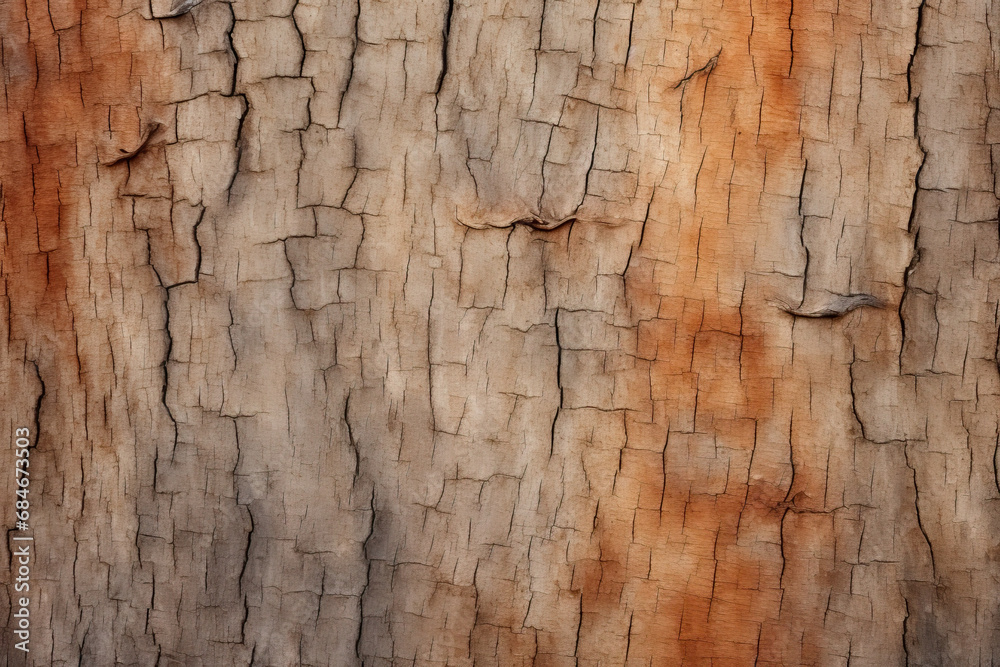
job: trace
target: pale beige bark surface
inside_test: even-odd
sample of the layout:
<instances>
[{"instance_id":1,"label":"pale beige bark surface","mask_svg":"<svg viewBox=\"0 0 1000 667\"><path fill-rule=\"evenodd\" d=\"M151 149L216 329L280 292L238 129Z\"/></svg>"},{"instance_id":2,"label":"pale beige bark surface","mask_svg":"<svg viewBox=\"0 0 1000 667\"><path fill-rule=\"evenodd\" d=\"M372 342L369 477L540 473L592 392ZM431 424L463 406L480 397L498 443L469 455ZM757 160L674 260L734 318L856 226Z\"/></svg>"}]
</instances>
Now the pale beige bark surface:
<instances>
[{"instance_id":1,"label":"pale beige bark surface","mask_svg":"<svg viewBox=\"0 0 1000 667\"><path fill-rule=\"evenodd\" d=\"M9 665L1000 665L998 281L997 117L1000 16L991 3L591 0L329 0L160 2L2 0L4 123L0 124L5 341L0 348L0 421L11 435L0 491L8 538L0 580L0 617L14 614L12 536L33 535L31 653L24 655L5 630L2 651ZM31 428L31 532L14 530L14 428Z\"/></svg>"}]
</instances>

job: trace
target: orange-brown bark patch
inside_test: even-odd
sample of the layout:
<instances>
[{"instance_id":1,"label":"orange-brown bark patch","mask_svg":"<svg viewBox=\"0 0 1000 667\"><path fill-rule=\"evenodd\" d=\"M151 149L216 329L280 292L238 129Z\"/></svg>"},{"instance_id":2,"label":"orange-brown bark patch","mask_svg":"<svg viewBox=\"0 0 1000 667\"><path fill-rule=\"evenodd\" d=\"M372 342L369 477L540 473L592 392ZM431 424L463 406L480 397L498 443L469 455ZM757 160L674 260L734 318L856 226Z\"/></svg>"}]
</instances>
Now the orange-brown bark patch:
<instances>
[{"instance_id":1,"label":"orange-brown bark patch","mask_svg":"<svg viewBox=\"0 0 1000 667\"><path fill-rule=\"evenodd\" d=\"M0 8L5 77L0 169L4 234L3 279L10 306L10 338L27 342L29 356L38 359L43 375L50 373L55 362L60 372L87 373L87 365L103 365L107 355L95 350L78 352L76 338L85 321L93 319L93 306L75 314L85 303L93 266L84 260L84 233L90 222L89 184L97 177L98 151L112 142L126 142L140 130L138 121L143 103L140 78L131 72L131 54L119 38L144 19L116 3L56 0L46 3L9 1Z\"/></svg>"},{"instance_id":2,"label":"orange-brown bark patch","mask_svg":"<svg viewBox=\"0 0 1000 667\"><path fill-rule=\"evenodd\" d=\"M791 1L750 2L705 8L691 34L705 26L720 50L717 65L678 85L675 99L681 116L680 143L651 207L641 256L653 266L630 272L628 288L635 308L655 308L655 319L639 326L638 355L652 360L649 392L659 424L668 432L661 453L651 456L623 456L619 479L634 480L641 493L602 500L598 521L601 562L588 568L582 584L584 612L611 615L632 601L656 601L635 606L628 657L657 664L753 664L759 653L763 625L778 618L782 595L781 527L790 477L787 466L755 477L751 465L757 446L788 450L788 413L779 390L789 361L787 347L773 335L773 327L783 325L749 278L764 271L753 264L758 243L768 242L767 229L796 222L794 213L803 166L799 130L802 83L792 76ZM649 566L625 561L631 542L650 548ZM628 446L654 450L656 442L630 442ZM655 489L659 506L649 508L650 489Z\"/></svg>"}]
</instances>

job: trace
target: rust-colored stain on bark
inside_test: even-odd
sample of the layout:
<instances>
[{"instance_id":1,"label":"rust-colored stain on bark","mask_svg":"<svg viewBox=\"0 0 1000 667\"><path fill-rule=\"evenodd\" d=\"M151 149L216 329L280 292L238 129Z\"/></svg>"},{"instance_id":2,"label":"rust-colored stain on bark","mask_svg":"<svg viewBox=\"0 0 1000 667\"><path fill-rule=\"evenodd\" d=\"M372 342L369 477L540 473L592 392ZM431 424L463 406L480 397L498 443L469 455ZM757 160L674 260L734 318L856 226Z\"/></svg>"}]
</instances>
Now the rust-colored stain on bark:
<instances>
[{"instance_id":1,"label":"rust-colored stain on bark","mask_svg":"<svg viewBox=\"0 0 1000 667\"><path fill-rule=\"evenodd\" d=\"M151 334L127 325L132 314L151 322L148 315L127 311L135 296L153 283L142 280L144 232L133 227L131 201L119 196L129 165L101 166L102 156L135 146L145 120L156 111L149 99L160 94L162 37L156 24L142 17L140 6L108 0L0 0L0 41L3 82L0 134L0 216L3 226L0 271L7 310L9 367L6 385L8 416L18 426L29 426L37 449L31 458L31 527L46 546L39 554L50 581L60 582L32 600L32 616L52 619L51 627L38 628L30 648L59 662L77 659L130 663L132 654L110 652L111 637L82 642L63 630L88 614L98 617L122 600L113 592L115 576L140 562L123 556L134 539L135 496L135 443L142 435L127 412L137 405L135 364L119 355L116 367L111 342L117 336L141 350ZM134 645L146 640L139 629L115 630L132 635ZM142 588L130 600L141 600ZM23 357L28 369L18 368Z\"/></svg>"},{"instance_id":2,"label":"rust-colored stain on bark","mask_svg":"<svg viewBox=\"0 0 1000 667\"><path fill-rule=\"evenodd\" d=\"M655 319L639 325L639 356L650 361L653 420L667 431L664 441L632 436L624 452L614 498L602 498L597 518L600 560L578 564L576 584L583 590L583 627L597 636L606 620L628 608L627 661L639 664L763 664L789 654L770 626L781 621L783 562L782 523L789 506L789 413L779 394L789 347L772 334L774 322L755 279L767 271L753 265L757 246L777 224L796 224L794 212L803 167L799 129L802 83L793 76L791 1L730 3L706 9L689 39L696 45L707 27L719 60L676 87L681 117L680 145L653 200L642 249L646 261L629 274L627 288L634 307L655 313ZM785 450L784 459L752 462L762 440ZM631 417L634 433L650 433ZM794 637L795 644L809 644L809 637ZM792 210L788 220L769 219Z\"/></svg>"},{"instance_id":3,"label":"rust-colored stain on bark","mask_svg":"<svg viewBox=\"0 0 1000 667\"><path fill-rule=\"evenodd\" d=\"M93 319L94 307L86 304L90 279L98 279L84 257L84 232L90 221L89 185L97 178L98 153L116 142L128 143L139 131L142 73L133 57L129 26L143 19L119 3L55 0L45 3L16 1L0 4L0 29L3 35L4 123L0 127L2 206L4 231L3 278L10 311L10 339L25 341L27 358L37 360L43 377L54 372L65 378L97 373L108 355L95 350L78 350L78 331L84 320Z\"/></svg>"}]
</instances>

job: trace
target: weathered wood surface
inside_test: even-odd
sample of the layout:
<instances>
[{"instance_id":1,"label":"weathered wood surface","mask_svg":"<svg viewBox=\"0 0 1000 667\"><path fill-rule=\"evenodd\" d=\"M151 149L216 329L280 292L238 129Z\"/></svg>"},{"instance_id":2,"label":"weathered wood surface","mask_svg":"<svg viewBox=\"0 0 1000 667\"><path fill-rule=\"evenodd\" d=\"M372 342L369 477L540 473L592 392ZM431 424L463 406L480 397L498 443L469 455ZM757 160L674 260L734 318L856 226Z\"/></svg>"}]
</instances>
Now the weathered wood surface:
<instances>
[{"instance_id":1,"label":"weathered wood surface","mask_svg":"<svg viewBox=\"0 0 1000 667\"><path fill-rule=\"evenodd\" d=\"M0 424L39 432L31 460L34 546L31 653L26 657L3 635L9 665L992 665L1000 662L998 282L997 169L1000 15L992 3L747 0L232 1L2 0L0 7L4 85L0 128L5 346L0 346ZM13 517L13 449L4 448L0 508ZM0 612L12 609L10 540L0 575Z\"/></svg>"}]
</instances>

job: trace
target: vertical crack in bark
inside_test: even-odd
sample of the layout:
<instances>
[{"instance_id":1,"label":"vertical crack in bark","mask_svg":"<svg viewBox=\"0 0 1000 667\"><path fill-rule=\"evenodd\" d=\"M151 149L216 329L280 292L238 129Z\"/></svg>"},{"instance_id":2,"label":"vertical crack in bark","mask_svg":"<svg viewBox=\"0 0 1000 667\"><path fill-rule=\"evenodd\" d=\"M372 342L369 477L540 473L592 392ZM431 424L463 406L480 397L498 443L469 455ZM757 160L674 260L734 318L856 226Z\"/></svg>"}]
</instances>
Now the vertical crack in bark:
<instances>
[{"instance_id":1,"label":"vertical crack in bark","mask_svg":"<svg viewBox=\"0 0 1000 667\"><path fill-rule=\"evenodd\" d=\"M564 400L565 396L563 384L562 371L562 347L560 339L559 326L559 314L561 309L557 307L555 310L554 325L554 335L557 352L556 380L559 391L559 403L552 418L550 438L550 448L549 457L553 457L556 438L556 427L559 417L564 406Z\"/></svg>"},{"instance_id":2,"label":"vertical crack in bark","mask_svg":"<svg viewBox=\"0 0 1000 667\"><path fill-rule=\"evenodd\" d=\"M583 592L580 593L579 600L579 604L577 626L575 636L575 642L573 656L578 662L580 659L580 645L583 628L584 610L584 605Z\"/></svg>"},{"instance_id":3,"label":"vertical crack in bark","mask_svg":"<svg viewBox=\"0 0 1000 667\"><path fill-rule=\"evenodd\" d=\"M366 574L358 598L359 616L357 634L354 647L356 657L364 664L365 660L361 646L363 638L365 613L365 601L372 575L373 559L369 551L369 545L375 533L375 525L377 512L376 507L375 489L373 484L371 491L370 502L370 520L367 534L362 545L363 556L366 561Z\"/></svg>"},{"instance_id":4,"label":"vertical crack in bark","mask_svg":"<svg viewBox=\"0 0 1000 667\"><path fill-rule=\"evenodd\" d=\"M788 556L786 552L785 524L789 511L789 507L785 506L781 513L781 517L779 521L779 545L781 565L780 571L778 579L779 583L779 601L778 605L779 613L782 608L787 589L785 585L785 574L788 561Z\"/></svg>"},{"instance_id":5,"label":"vertical crack in bark","mask_svg":"<svg viewBox=\"0 0 1000 667\"><path fill-rule=\"evenodd\" d=\"M856 351L852 349L852 358L848 365L850 401L853 416L861 431L861 435L863 439L871 441L867 434L865 425L857 409L858 399L856 392L856 381L854 371L854 366L857 361L856 355Z\"/></svg>"},{"instance_id":6,"label":"vertical crack in bark","mask_svg":"<svg viewBox=\"0 0 1000 667\"><path fill-rule=\"evenodd\" d=\"M291 19L293 27L296 33L302 52L302 56L298 66L297 76L300 78L311 78L303 76L304 67L307 51L304 35L300 27L296 16L296 12L300 5L301 0L295 0L293 6L289 15Z\"/></svg>"},{"instance_id":7,"label":"vertical crack in bark","mask_svg":"<svg viewBox=\"0 0 1000 667\"><path fill-rule=\"evenodd\" d=\"M601 4L600 0L596 0L594 11L591 21L592 25L591 44L591 67L596 59L597 45L597 28L598 16Z\"/></svg>"},{"instance_id":8,"label":"vertical crack in bark","mask_svg":"<svg viewBox=\"0 0 1000 667\"><path fill-rule=\"evenodd\" d=\"M341 92L337 110L338 128L344 128L342 120L343 105L349 91L354 78L358 48L360 43L360 35L359 28L361 13L361 0L357 0L355 8L353 38L351 52L349 57L350 65L347 78ZM354 166L358 166L355 158Z\"/></svg>"},{"instance_id":9,"label":"vertical crack in bark","mask_svg":"<svg viewBox=\"0 0 1000 667\"><path fill-rule=\"evenodd\" d=\"M358 444L355 438L354 431L350 422L349 415L350 403L352 394L349 388L345 400L343 416L342 417L348 432L348 438L354 458L354 469L353 476L356 484L360 476L360 453Z\"/></svg>"},{"instance_id":10,"label":"vertical crack in bark","mask_svg":"<svg viewBox=\"0 0 1000 667\"><path fill-rule=\"evenodd\" d=\"M915 466L911 464L910 459L909 450L910 442L904 443L904 455L905 463L911 473L914 491L914 505L917 524L920 531L926 543L931 563L932 573L935 583L937 580L937 570L933 547L924 523L920 509L920 494Z\"/></svg>"},{"instance_id":11,"label":"vertical crack in bark","mask_svg":"<svg viewBox=\"0 0 1000 667\"><path fill-rule=\"evenodd\" d=\"M901 330L901 338L899 360L899 373L903 375L904 362L903 357L907 342L906 318L904 314L904 306L909 296L911 274L915 271L920 260L919 230L916 221L921 185L921 176L928 159L928 152L923 143L920 122L920 101L919 94L914 95L914 70L917 56L922 46L921 41L926 0L921 0L917 13L914 46L910 54L906 72L907 88L907 95L913 106L913 116L912 125L914 137L921 155L920 163L914 175L913 186L913 194L907 226L907 232L913 235L913 255L903 277L903 288L898 312Z\"/></svg>"},{"instance_id":12,"label":"vertical crack in bark","mask_svg":"<svg viewBox=\"0 0 1000 667\"><path fill-rule=\"evenodd\" d=\"M580 198L573 210L574 215L583 205L589 192L591 174L593 170L597 148L600 124L600 108L598 108L594 131L592 148L587 168L585 173L583 190Z\"/></svg>"},{"instance_id":13,"label":"vertical crack in bark","mask_svg":"<svg viewBox=\"0 0 1000 667\"><path fill-rule=\"evenodd\" d=\"M238 580L243 600L243 608L244 612L240 630L240 643L246 646L247 638L247 633L246 631L250 613L249 596L245 579L251 556L251 552L253 544L253 537L255 529L255 522L252 509L250 505L246 503L245 507L250 524L249 529L246 533L246 544L243 556L243 561ZM254 642L254 650L256 647L256 642ZM253 664L253 658L250 663Z\"/></svg>"},{"instance_id":14,"label":"vertical crack in bark","mask_svg":"<svg viewBox=\"0 0 1000 667\"><path fill-rule=\"evenodd\" d=\"M226 34L228 49L233 58L232 75L232 84L230 92L225 96L238 98L241 102L241 109L235 134L236 156L234 169L226 189L227 195L227 205L232 203L232 192L237 178L240 173L245 139L243 138L244 124L250 110L249 100L245 93L238 91L239 79L240 58L233 40L233 34L238 21L232 3L226 3L231 17L231 23Z\"/></svg>"},{"instance_id":15,"label":"vertical crack in bark","mask_svg":"<svg viewBox=\"0 0 1000 667\"><path fill-rule=\"evenodd\" d=\"M632 50L634 32L635 14L635 9L638 3L634 1L631 5L628 34L628 38L626 54L626 62L625 67L627 70Z\"/></svg>"},{"instance_id":16,"label":"vertical crack in bark","mask_svg":"<svg viewBox=\"0 0 1000 667\"><path fill-rule=\"evenodd\" d=\"M799 308L801 309L805 301L808 290L809 271L811 255L808 246L805 241L805 233L806 221L803 210L804 194L804 190L809 167L808 162L808 158L804 162L798 196L798 201L797 210L800 221L799 234L799 242L805 254L805 262L803 270L802 297L800 301Z\"/></svg>"},{"instance_id":17,"label":"vertical crack in bark","mask_svg":"<svg viewBox=\"0 0 1000 667\"><path fill-rule=\"evenodd\" d=\"M996 433L994 443L994 450L992 459L993 463L993 481L998 494L996 498L1000 498L1000 426L999 424Z\"/></svg>"},{"instance_id":18,"label":"vertical crack in bark","mask_svg":"<svg viewBox=\"0 0 1000 667\"><path fill-rule=\"evenodd\" d=\"M436 83L434 91L435 101L435 118L437 118L437 111L440 100L439 95L445 78L448 74L449 62L449 51L451 29L455 8L455 4L454 0L446 0L446 6L444 16L444 24L442 30L442 41L441 68Z\"/></svg>"},{"instance_id":19,"label":"vertical crack in bark","mask_svg":"<svg viewBox=\"0 0 1000 667\"><path fill-rule=\"evenodd\" d=\"M909 599L904 595L902 595L905 609L905 614L903 619L901 636L902 644L902 649L904 657L904 664L908 667L911 663L910 659L909 648L910 616L911 616Z\"/></svg>"},{"instance_id":20,"label":"vertical crack in bark","mask_svg":"<svg viewBox=\"0 0 1000 667\"><path fill-rule=\"evenodd\" d=\"M910 280L919 263L921 254L919 237L920 233L919 229L913 232L913 253L910 261L903 275L903 287L897 313L900 324L900 348L898 362L898 370L900 375L912 375L904 371L904 356L907 340L907 333L906 318L904 310L910 290ZM911 211L911 227L912 223L913 211L916 207L916 190L915 192L913 207Z\"/></svg>"},{"instance_id":21,"label":"vertical crack in bark","mask_svg":"<svg viewBox=\"0 0 1000 667\"><path fill-rule=\"evenodd\" d=\"M31 360L30 362L35 372L36 377L40 387L40 390L35 403L33 424L34 428L34 442L29 444L29 448L34 449L38 447L42 432L40 426L41 422L40 418L42 407L42 403L46 396L46 384L42 377L37 360Z\"/></svg>"},{"instance_id":22,"label":"vertical crack in bark","mask_svg":"<svg viewBox=\"0 0 1000 667\"><path fill-rule=\"evenodd\" d=\"M541 4L540 18L538 26L538 38L535 51L536 51L536 56L534 60L535 70L535 74L537 74L537 53L543 50L544 29L547 4L547 0L540 0Z\"/></svg>"},{"instance_id":23,"label":"vertical crack in bark","mask_svg":"<svg viewBox=\"0 0 1000 667\"><path fill-rule=\"evenodd\" d=\"M794 13L794 0L789 0L789 10L787 20L787 27L789 34L789 52L790 54L788 70L788 77L791 78L794 64L795 52L794 41L795 35L795 31L792 24Z\"/></svg>"},{"instance_id":24,"label":"vertical crack in bark","mask_svg":"<svg viewBox=\"0 0 1000 667\"><path fill-rule=\"evenodd\" d=\"M236 325L233 307L233 296L230 295L227 302L229 317L230 320L227 326L228 340L233 358L233 364L234 370L238 365L238 356L233 334L233 329Z\"/></svg>"},{"instance_id":25,"label":"vertical crack in bark","mask_svg":"<svg viewBox=\"0 0 1000 667\"><path fill-rule=\"evenodd\" d=\"M433 376L434 364L432 358L432 345L435 322L432 312L432 308L435 294L435 280L436 272L432 270L431 275L430 298L428 301L427 318L427 335L426 344L428 395L429 409L431 424L431 437L435 438L438 431L438 424L435 407L434 384Z\"/></svg>"},{"instance_id":26,"label":"vertical crack in bark","mask_svg":"<svg viewBox=\"0 0 1000 667\"><path fill-rule=\"evenodd\" d=\"M164 326L163 333L166 343L161 369L162 373L162 382L161 401L170 422L172 431L172 445L170 461L174 463L179 435L178 423L169 405L168 399L169 379L169 368L174 342L170 327L170 289L165 287L154 266L153 271L157 278L157 282L164 292L163 304L164 314ZM157 480L154 471L154 491L156 488ZM154 462L158 461L158 452L156 452Z\"/></svg>"}]
</instances>

